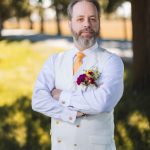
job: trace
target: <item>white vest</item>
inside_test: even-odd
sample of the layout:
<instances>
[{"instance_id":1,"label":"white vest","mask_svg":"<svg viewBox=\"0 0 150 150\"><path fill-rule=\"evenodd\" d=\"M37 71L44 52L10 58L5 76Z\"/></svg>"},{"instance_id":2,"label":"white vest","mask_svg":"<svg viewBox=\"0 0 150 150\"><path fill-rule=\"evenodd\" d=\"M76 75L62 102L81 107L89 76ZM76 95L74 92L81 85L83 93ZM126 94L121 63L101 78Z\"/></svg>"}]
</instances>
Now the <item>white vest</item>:
<instances>
[{"instance_id":1,"label":"white vest","mask_svg":"<svg viewBox=\"0 0 150 150\"><path fill-rule=\"evenodd\" d=\"M77 118L74 124L58 120L52 118L51 123L51 130L52 150L115 150L114 137L114 126L113 111L109 113L101 113L96 115L92 115L85 117ZM81 90L76 86L75 82L78 76L82 73L83 69L88 69L92 67L92 66L97 67L100 71L102 70L104 65L108 59L112 54L108 52L101 48L97 48L99 49L94 50L93 54L86 65L81 67L77 74L73 76L72 66L73 64L72 54L72 50L68 51L58 54L55 63L55 85L57 89L69 90L73 91L74 90ZM101 84L100 78L98 84Z\"/></svg>"}]
</instances>

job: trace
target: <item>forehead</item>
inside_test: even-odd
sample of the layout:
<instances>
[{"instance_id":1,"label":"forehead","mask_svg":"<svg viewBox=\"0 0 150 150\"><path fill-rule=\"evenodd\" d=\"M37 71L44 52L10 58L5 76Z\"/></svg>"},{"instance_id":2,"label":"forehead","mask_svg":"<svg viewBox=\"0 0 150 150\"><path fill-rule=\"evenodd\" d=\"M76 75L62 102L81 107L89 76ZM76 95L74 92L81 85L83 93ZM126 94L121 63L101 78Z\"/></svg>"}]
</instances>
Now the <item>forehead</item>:
<instances>
[{"instance_id":1,"label":"forehead","mask_svg":"<svg viewBox=\"0 0 150 150\"><path fill-rule=\"evenodd\" d=\"M98 13L96 8L94 4L90 2L84 1L82 1L77 3L73 6L72 17L85 16L98 16Z\"/></svg>"}]
</instances>

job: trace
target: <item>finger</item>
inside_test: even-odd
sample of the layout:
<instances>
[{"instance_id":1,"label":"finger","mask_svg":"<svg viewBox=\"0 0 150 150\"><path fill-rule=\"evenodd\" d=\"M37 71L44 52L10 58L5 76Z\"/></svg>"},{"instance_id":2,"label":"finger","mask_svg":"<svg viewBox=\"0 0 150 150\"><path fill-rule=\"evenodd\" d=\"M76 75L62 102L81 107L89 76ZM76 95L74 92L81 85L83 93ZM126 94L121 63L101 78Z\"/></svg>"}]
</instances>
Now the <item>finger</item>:
<instances>
[{"instance_id":1,"label":"finger","mask_svg":"<svg viewBox=\"0 0 150 150\"><path fill-rule=\"evenodd\" d=\"M54 91L56 90L52 90L51 93L52 96L54 96L56 92Z\"/></svg>"}]
</instances>

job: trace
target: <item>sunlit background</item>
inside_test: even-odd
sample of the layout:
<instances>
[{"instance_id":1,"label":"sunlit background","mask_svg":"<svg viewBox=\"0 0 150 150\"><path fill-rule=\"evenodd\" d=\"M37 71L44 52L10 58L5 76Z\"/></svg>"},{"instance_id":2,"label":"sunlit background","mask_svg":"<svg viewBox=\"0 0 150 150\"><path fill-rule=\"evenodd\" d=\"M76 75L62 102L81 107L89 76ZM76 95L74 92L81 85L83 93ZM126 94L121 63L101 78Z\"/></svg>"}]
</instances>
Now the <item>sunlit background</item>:
<instances>
[{"instance_id":1,"label":"sunlit background","mask_svg":"<svg viewBox=\"0 0 150 150\"><path fill-rule=\"evenodd\" d=\"M34 86L34 83L41 68L46 59L52 54L61 52L70 48L73 44L70 31L68 27L68 22L66 12L66 8L68 4L69 0L19 0L6 0L0 2L0 82L0 150L50 150L51 145L50 138L50 118L44 116L32 111L31 104L32 90ZM100 41L101 46L114 53L120 56L124 62L125 66L124 83L125 81L125 91L123 97L115 110L115 122L116 126L115 135L117 150L146 150L150 149L150 129L149 122L150 118L149 103L150 97L149 90L143 88L142 91L138 92L132 88L133 74L133 60L132 35L131 4L129 1L122 1L116 0L117 4L111 11L108 10L111 0L99 0L102 7Z\"/></svg>"}]
</instances>

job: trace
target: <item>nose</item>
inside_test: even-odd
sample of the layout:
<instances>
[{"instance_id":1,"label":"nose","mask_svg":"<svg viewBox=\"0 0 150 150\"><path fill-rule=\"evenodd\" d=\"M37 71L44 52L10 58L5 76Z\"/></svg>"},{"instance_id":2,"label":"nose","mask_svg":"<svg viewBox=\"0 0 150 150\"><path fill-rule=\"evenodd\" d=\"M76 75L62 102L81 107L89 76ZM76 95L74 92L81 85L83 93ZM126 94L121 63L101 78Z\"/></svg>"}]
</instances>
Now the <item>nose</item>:
<instances>
[{"instance_id":1,"label":"nose","mask_svg":"<svg viewBox=\"0 0 150 150\"><path fill-rule=\"evenodd\" d=\"M89 19L85 19L84 22L84 27L87 28L91 27L91 24Z\"/></svg>"}]
</instances>

